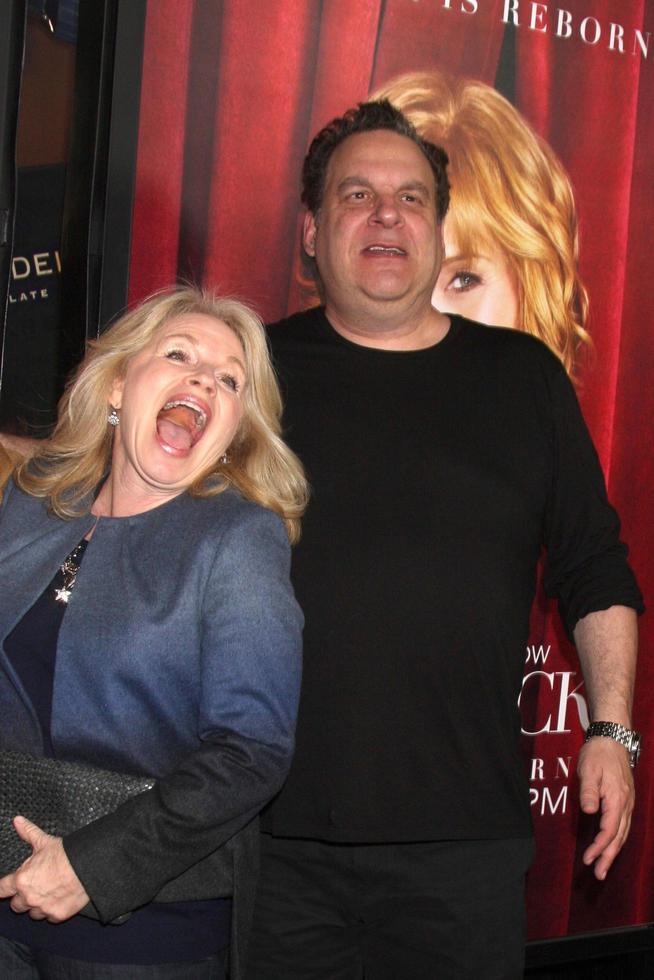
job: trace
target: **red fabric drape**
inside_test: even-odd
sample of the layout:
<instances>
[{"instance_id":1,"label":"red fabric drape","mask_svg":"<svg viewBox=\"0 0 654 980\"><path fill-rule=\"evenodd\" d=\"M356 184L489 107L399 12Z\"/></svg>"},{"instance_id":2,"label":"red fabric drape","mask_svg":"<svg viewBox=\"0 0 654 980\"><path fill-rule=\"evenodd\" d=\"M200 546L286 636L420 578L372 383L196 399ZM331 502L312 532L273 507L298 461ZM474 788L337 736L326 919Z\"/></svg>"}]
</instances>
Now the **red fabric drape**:
<instances>
[{"instance_id":1,"label":"red fabric drape","mask_svg":"<svg viewBox=\"0 0 654 980\"><path fill-rule=\"evenodd\" d=\"M266 305L282 311L286 302L297 201L297 180L304 143L318 37L311 6L300 0L291 0L282 4L262 4L246 0L224 4L218 88L219 94L214 121L214 154L211 191L208 199L209 223L205 254L204 278L222 289L248 298L266 312Z\"/></svg>"},{"instance_id":2,"label":"red fabric drape","mask_svg":"<svg viewBox=\"0 0 654 980\"><path fill-rule=\"evenodd\" d=\"M593 370L585 374L582 395L585 413L606 470L610 460L624 283L624 259L628 234L630 185L633 163L640 60L630 55L619 55L603 46L584 43L577 32L565 40L554 35L552 22L547 34L521 28L517 33L517 70L516 103L538 130L555 148L571 176L576 191L580 222L581 270L592 294L590 329L596 349ZM623 5L611 0L594 0L593 17L606 31L610 22L618 20ZM565 5L577 30L589 11L583 0L573 0ZM636 26L643 27L643 3L629 4L629 21Z\"/></svg>"},{"instance_id":3,"label":"red fabric drape","mask_svg":"<svg viewBox=\"0 0 654 980\"><path fill-rule=\"evenodd\" d=\"M654 74L650 65L641 67L629 220L622 327L616 398L610 492L619 503L625 536L631 545L631 559L650 607L654 599L654 510L651 501L654 484L654 461L652 431L654 416L654 343L652 327L654 323L654 296L651 283L652 271L651 249L652 165L654 158L654 127L651 122L654 102ZM654 768L646 759L637 776L638 803L628 854L621 876L634 908L621 909L623 916L637 915L640 922L653 918L651 869L654 865ZM641 620L641 655L637 677L634 723L645 732L648 745L654 744L654 666L650 657L654 646L654 621L651 612ZM610 908L601 910L605 922L610 916ZM584 912L581 928L589 918Z\"/></svg>"},{"instance_id":4,"label":"red fabric drape","mask_svg":"<svg viewBox=\"0 0 654 980\"><path fill-rule=\"evenodd\" d=\"M621 512L625 536L631 546L631 559L647 598L652 596L654 585L654 519L650 500L654 479L654 460L651 453L654 395L650 380L654 369L654 348L651 325L654 320L654 302L648 280L652 270L649 249L652 189L654 77L650 66L639 58L631 58L632 72L637 71L637 101L624 99L616 87L611 93L613 107L605 132L627 122L633 134L631 167L624 176L625 230L624 248L609 258L621 303L615 330L616 366L609 471L609 491ZM637 774L638 803L631 836L618 864L612 892L598 887L574 891L570 917L576 931L595 927L588 924L610 925L653 919L651 873L654 862L654 840L651 817L654 788L654 768L646 761ZM651 710L654 693L654 667L649 656L654 642L654 625L650 614L641 620L641 653L634 710L635 722L644 732L645 744L652 744L654 737L654 715ZM637 26L647 26L651 4L630 4L631 21ZM621 158L612 161L620 174Z\"/></svg>"},{"instance_id":5,"label":"red fabric drape","mask_svg":"<svg viewBox=\"0 0 654 980\"><path fill-rule=\"evenodd\" d=\"M132 302L174 281L177 275L179 226L180 222L184 147L184 126L192 17L192 5L185 0L159 0L147 5L137 160L137 181L133 217L129 296Z\"/></svg>"},{"instance_id":6,"label":"red fabric drape","mask_svg":"<svg viewBox=\"0 0 654 980\"><path fill-rule=\"evenodd\" d=\"M332 117L399 73L435 67L493 84L504 45L515 45L515 102L534 127L551 144L572 176L580 215L582 272L590 294L594 360L582 373L581 400L609 479L610 494L623 516L625 537L632 543L633 562L646 595L652 585L653 520L648 499L654 480L647 436L654 414L648 368L654 368L647 234L654 154L652 49L649 60L632 53L634 28L652 28L652 0L624 4L616 0L567 1L573 36L557 36L558 6L520 2L518 26L505 24L505 0L358 0L264 2L260 0L149 0L147 18L130 285L133 301L183 273L252 300L267 320L298 308L299 174L309 138ZM527 678L522 704L526 731L552 730L525 737L525 754L535 758L531 787L538 795L533 808L539 853L528 883L529 929L532 939L654 919L654 899L649 881L653 847L654 767L646 756L638 778L639 801L632 837L608 881L598 886L580 863L580 852L594 822L579 817L570 770L584 734L575 688L582 682L574 650L541 593L532 614L530 643L547 651L547 661L527 664L526 674L542 671L541 679ZM634 719L651 746L654 679L647 657L653 631L646 616ZM598 44L587 44L578 36L582 21L590 16L601 26ZM610 22L624 25L625 53L609 50ZM558 794L567 787L565 812Z\"/></svg>"},{"instance_id":7,"label":"red fabric drape","mask_svg":"<svg viewBox=\"0 0 654 980\"><path fill-rule=\"evenodd\" d=\"M394 77L406 72L437 67L456 74L474 76L493 85L504 31L501 19L502 0L488 0L484 3L465 3L455 0L436 3L416 3L412 0L395 0L386 4L378 41L378 51L371 88L376 87Z\"/></svg>"},{"instance_id":8,"label":"red fabric drape","mask_svg":"<svg viewBox=\"0 0 654 980\"><path fill-rule=\"evenodd\" d=\"M555 36L556 11L537 23L548 31L525 29L524 21L516 32L516 103L541 135L553 145L570 174L576 193L580 220L581 270L591 297L590 330L595 348L592 363L583 373L580 397L608 478L610 495L623 517L625 537L636 545L632 558L642 586L647 594L648 570L638 556L638 541L651 536L641 504L634 507L633 485L652 486L651 462L645 461L633 429L635 404L628 405L631 391L643 392L646 376L642 358L651 358L654 345L644 337L640 317L651 314L651 300L637 291L629 266L628 257L643 256L646 237L636 225L648 211L651 176L641 152L652 132L646 121L652 93L643 89L652 72L642 59L631 54L631 39L626 42L629 54L609 49L611 22L622 24L626 33L645 26L645 3L630 3L627 18L623 5L604 0L595 1L585 37L595 38L598 24L601 34L597 45L586 44L578 32L590 9L580 0L566 3L572 32L569 39ZM567 818L536 821L539 855L529 880L530 934L535 937L649 920L653 916L651 894L644 903L631 884L651 866L653 841L647 822L649 807L638 804L633 833L608 882L599 884L582 868L581 855L593 832L594 822L579 816L575 800ZM550 671L578 670L571 647L560 637L548 611L533 636L552 644ZM538 758L574 757L580 734L577 718L569 734L541 734L534 739L532 754ZM650 716L642 707L651 700L654 678L646 659L642 659L634 714L646 737L651 733ZM651 766L638 772L638 795L651 796ZM646 617L642 624L641 647L647 651L652 631ZM544 686L538 701L551 700Z\"/></svg>"}]
</instances>

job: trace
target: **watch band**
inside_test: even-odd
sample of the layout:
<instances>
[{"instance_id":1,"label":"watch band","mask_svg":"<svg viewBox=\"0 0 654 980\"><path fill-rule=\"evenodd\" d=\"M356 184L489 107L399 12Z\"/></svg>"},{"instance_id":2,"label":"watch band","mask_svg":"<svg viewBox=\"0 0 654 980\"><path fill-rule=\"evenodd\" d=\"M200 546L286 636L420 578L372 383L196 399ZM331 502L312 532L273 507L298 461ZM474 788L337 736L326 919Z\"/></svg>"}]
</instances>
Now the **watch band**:
<instances>
[{"instance_id":1,"label":"watch band","mask_svg":"<svg viewBox=\"0 0 654 980\"><path fill-rule=\"evenodd\" d=\"M639 758L641 749L641 734L629 729L619 723L603 721L595 721L590 724L586 733L585 741L597 736L610 738L627 748L631 768L635 768Z\"/></svg>"}]
</instances>

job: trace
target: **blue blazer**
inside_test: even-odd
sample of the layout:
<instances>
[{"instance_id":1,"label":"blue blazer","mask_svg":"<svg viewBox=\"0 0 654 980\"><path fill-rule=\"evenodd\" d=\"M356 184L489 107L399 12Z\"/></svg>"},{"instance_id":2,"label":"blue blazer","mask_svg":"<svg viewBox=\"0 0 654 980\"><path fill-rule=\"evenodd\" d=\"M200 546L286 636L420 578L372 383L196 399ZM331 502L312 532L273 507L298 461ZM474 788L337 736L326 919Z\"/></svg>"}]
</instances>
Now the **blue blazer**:
<instances>
[{"instance_id":1,"label":"blue blazer","mask_svg":"<svg viewBox=\"0 0 654 980\"><path fill-rule=\"evenodd\" d=\"M51 736L56 756L120 771L153 775L159 780L153 790L135 797L111 814L64 838L65 851L103 921L109 921L156 898L166 900L166 885L176 879L175 896L187 878L190 899L199 873L215 869L216 896L232 893L223 845L246 826L281 786L291 761L300 680L302 616L289 583L290 550L283 524L275 515L229 491L207 500L183 494L153 510L132 517L100 519L88 547L59 634L53 693ZM64 521L48 512L43 502L9 484L0 509L0 635L2 642L51 580L62 561L95 522L91 515ZM42 755L42 740L34 709L2 648L0 652L0 746Z\"/></svg>"}]
</instances>

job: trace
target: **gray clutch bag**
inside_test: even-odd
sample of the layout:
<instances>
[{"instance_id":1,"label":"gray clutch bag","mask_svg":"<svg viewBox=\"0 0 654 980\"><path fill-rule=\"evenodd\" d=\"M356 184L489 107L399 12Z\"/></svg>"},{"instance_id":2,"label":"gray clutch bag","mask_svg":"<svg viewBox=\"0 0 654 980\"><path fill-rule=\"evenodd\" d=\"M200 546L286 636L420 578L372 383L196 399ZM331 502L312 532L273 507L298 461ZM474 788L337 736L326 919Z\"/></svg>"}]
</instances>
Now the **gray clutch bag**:
<instances>
[{"instance_id":1,"label":"gray clutch bag","mask_svg":"<svg viewBox=\"0 0 654 980\"><path fill-rule=\"evenodd\" d=\"M61 837L111 812L132 796L151 789L156 782L153 778L119 773L86 765L44 757L34 757L10 751L0 751L0 877L16 870L31 853L31 847L18 836L12 823L13 817L19 814L27 818L49 834ZM95 909L89 904L82 913L96 918Z\"/></svg>"},{"instance_id":2,"label":"gray clutch bag","mask_svg":"<svg viewBox=\"0 0 654 980\"><path fill-rule=\"evenodd\" d=\"M83 764L42 757L34 757L11 751L0 751L0 877L17 869L31 853L31 847L19 837L11 821L18 814L26 817L47 833L62 837L113 811L131 797L152 789L156 782L155 778L123 774ZM234 841L228 841L207 860L203 860L166 884L154 899L159 902L178 902L204 900L232 894ZM97 919L97 913L90 902L80 913ZM130 917L128 913L113 921L118 924Z\"/></svg>"},{"instance_id":3,"label":"gray clutch bag","mask_svg":"<svg viewBox=\"0 0 654 980\"><path fill-rule=\"evenodd\" d=\"M26 817L49 834L63 836L114 810L132 796L151 789L155 783L154 778L122 774L85 765L43 757L34 757L4 750L0 754L0 877L13 871L31 854L31 847L19 837L12 824L13 817L18 814Z\"/></svg>"}]
</instances>

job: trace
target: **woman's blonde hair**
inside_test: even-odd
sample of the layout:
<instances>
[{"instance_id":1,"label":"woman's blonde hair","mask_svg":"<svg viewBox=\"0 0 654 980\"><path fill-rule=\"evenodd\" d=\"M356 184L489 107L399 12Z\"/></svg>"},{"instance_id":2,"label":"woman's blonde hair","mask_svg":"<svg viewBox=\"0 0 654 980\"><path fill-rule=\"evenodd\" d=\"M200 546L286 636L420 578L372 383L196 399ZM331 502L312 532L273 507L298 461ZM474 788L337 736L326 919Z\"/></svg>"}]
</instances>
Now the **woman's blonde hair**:
<instances>
[{"instance_id":1,"label":"woman's blonde hair","mask_svg":"<svg viewBox=\"0 0 654 980\"><path fill-rule=\"evenodd\" d=\"M557 354L570 374L580 346L591 342L585 327L588 311L587 294L578 274L578 230L575 204L571 185L564 168L548 144L535 133L525 118L497 91L482 82L466 78L455 78L436 71L402 75L376 91L371 98L388 99L407 116L421 135L443 147L450 158L448 171L451 187L451 205L446 219L456 238L461 254L471 257L488 247L499 248L516 278L519 294L519 328L540 338Z\"/></svg>"},{"instance_id":2,"label":"woman's blonde hair","mask_svg":"<svg viewBox=\"0 0 654 980\"><path fill-rule=\"evenodd\" d=\"M244 350L247 380L242 393L243 414L236 434L229 448L229 462L218 459L188 488L192 496L211 497L234 485L246 498L271 509L284 519L289 537L294 543L299 537L299 521L308 500L307 486L301 463L280 437L281 397L269 356L264 329L258 317L240 301L218 297L210 292L186 286L155 294L127 313L88 347L88 351L60 400L58 422L51 437L38 454L18 468L15 478L20 488L33 495L48 498L51 509L62 518L77 516L88 508L90 496L110 469L113 428L107 424L110 391L115 380L124 376L129 361L146 347L164 325L177 317L201 314L223 322L236 334Z\"/></svg>"}]
</instances>

